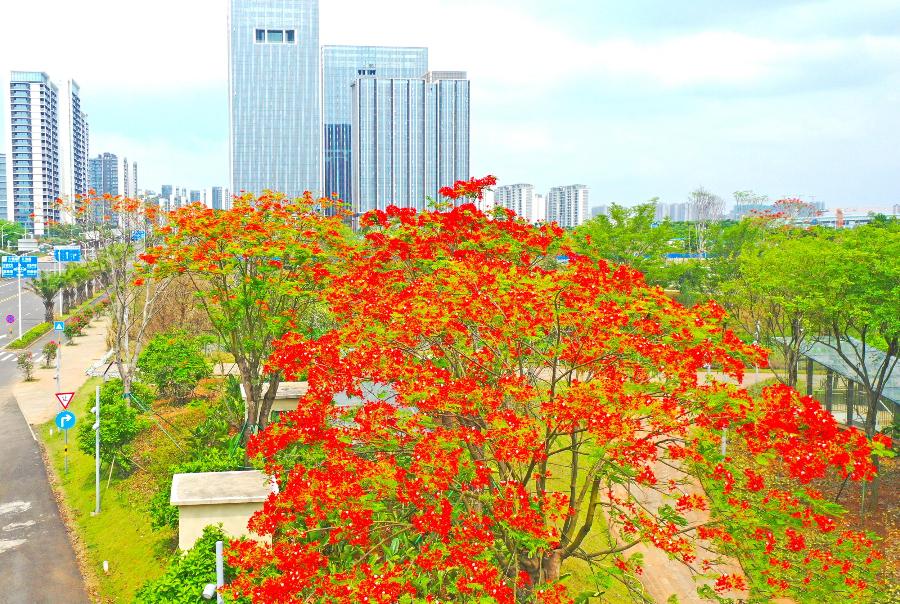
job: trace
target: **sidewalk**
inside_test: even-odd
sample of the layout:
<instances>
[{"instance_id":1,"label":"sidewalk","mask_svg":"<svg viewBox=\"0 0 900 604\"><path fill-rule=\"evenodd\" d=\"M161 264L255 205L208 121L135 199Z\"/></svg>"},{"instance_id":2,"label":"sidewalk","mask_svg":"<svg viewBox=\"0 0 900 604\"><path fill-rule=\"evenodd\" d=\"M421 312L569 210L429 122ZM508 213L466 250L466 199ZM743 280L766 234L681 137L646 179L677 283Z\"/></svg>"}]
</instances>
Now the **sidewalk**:
<instances>
[{"instance_id":1,"label":"sidewalk","mask_svg":"<svg viewBox=\"0 0 900 604\"><path fill-rule=\"evenodd\" d=\"M107 350L106 341L108 318L93 319L89 326L85 328L83 336L74 338L75 345L63 345L62 350L60 376L60 392L75 392L87 379L86 370L103 357ZM55 365L47 369L42 368L42 358L35 361L35 381L30 382L18 381L13 388L13 394L27 422L33 425L41 424L54 418L62 409L55 396L57 391L55 379L56 373ZM32 352L39 352L46 342L56 337L56 332L50 332L30 348Z\"/></svg>"}]
</instances>

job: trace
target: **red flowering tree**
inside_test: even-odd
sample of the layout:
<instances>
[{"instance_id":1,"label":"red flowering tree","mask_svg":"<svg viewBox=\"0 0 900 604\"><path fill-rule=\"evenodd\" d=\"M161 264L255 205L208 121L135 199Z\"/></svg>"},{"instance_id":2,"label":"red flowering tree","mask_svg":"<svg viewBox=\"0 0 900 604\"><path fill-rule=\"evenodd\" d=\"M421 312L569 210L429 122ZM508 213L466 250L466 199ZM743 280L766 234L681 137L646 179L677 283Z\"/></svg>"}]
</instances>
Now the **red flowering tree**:
<instances>
[{"instance_id":1,"label":"red flowering tree","mask_svg":"<svg viewBox=\"0 0 900 604\"><path fill-rule=\"evenodd\" d=\"M569 251L566 264L555 262L563 231L554 225L532 226L501 210L492 219L466 203L443 213L393 208L365 215L365 245L341 250L340 270L316 275L337 324L323 335L289 332L277 342L268 369L289 378L308 373L309 391L292 412L249 442L250 454L260 454L281 488L249 523L257 534L272 536L272 545L233 541L228 561L241 571L229 589L259 602L329 601L352 602L459 601L463 602L570 601L562 580L564 561L575 558L591 563L599 590L615 579L630 585L642 562L631 553L640 545L658 548L709 577L699 588L705 595L746 597L748 586L757 600L783 592L801 600L848 597L866 592L867 558L875 558L871 542L857 534L836 535L833 508L811 489L797 494L771 485L718 451L723 428L728 427L731 443L765 460L778 456L791 476L805 483L830 471L871 479L870 452L880 450L857 431L842 431L815 402L780 386L756 400L735 384L698 380L698 370L710 362L738 381L748 361L764 363L763 353L722 327L723 311L716 303L685 309L630 269L589 260ZM619 538L607 547L587 538L605 520ZM813 527L824 535L825 545L804 541ZM736 556L744 568L725 565L719 556Z\"/></svg>"},{"instance_id":2,"label":"red flowering tree","mask_svg":"<svg viewBox=\"0 0 900 604\"><path fill-rule=\"evenodd\" d=\"M61 210L82 228L84 253L91 259L98 279L109 300L108 311L111 317L112 358L123 381L124 392L130 393L136 370L137 360L148 338L151 324L157 312L157 303L167 292L170 282L168 278L138 278L136 274L136 261L146 247L154 245L159 237L158 226L160 217L158 206L140 199L91 193L71 200L57 200Z\"/></svg>"},{"instance_id":3,"label":"red flowering tree","mask_svg":"<svg viewBox=\"0 0 900 604\"><path fill-rule=\"evenodd\" d=\"M196 203L170 213L159 231L163 240L142 255L142 274L149 276L183 275L190 279L198 298L221 342L234 357L244 389L249 427L248 434L266 426L281 377L277 370L263 375L263 364L273 350L273 342L291 330L309 335L328 321L327 309L321 305L315 280L321 271L327 274L334 249L344 245L346 236L341 211L325 217L323 209L341 203L307 196L291 199L280 194L268 193L258 198L248 194L235 199L230 210L220 212Z\"/></svg>"}]
</instances>

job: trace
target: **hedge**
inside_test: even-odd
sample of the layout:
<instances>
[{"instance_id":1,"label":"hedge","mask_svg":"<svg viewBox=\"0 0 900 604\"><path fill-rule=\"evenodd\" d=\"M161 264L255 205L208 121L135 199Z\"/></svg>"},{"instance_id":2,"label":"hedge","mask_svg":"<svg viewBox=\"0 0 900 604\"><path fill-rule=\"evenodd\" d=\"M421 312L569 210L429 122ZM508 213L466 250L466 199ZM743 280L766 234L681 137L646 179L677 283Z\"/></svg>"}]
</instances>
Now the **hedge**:
<instances>
[{"instance_id":1,"label":"hedge","mask_svg":"<svg viewBox=\"0 0 900 604\"><path fill-rule=\"evenodd\" d=\"M21 349L26 348L39 338L51 330L54 324L48 322L44 322L37 325L26 332L22 337L11 342L7 347L9 349Z\"/></svg>"}]
</instances>

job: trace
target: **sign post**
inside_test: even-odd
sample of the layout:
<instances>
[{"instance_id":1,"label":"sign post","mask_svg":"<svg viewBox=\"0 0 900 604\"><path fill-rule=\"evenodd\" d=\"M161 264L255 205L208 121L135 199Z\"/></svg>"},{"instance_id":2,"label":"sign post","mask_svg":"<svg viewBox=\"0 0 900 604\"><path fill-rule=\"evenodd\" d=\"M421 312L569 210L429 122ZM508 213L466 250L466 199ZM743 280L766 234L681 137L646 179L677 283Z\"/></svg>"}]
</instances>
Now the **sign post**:
<instances>
[{"instance_id":1,"label":"sign post","mask_svg":"<svg viewBox=\"0 0 900 604\"><path fill-rule=\"evenodd\" d=\"M100 385L96 386L95 401L95 405L92 410L95 414L95 424L92 426L95 432L95 508L94 515L98 515L101 509L100 498Z\"/></svg>"},{"instance_id":2,"label":"sign post","mask_svg":"<svg viewBox=\"0 0 900 604\"><path fill-rule=\"evenodd\" d=\"M65 325L65 321L54 321L54 328L57 333L56 365L56 388L58 392L61 389L60 382L61 358L62 352L62 341ZM60 294L60 299L62 298L62 294ZM63 408L66 408L65 404Z\"/></svg>"},{"instance_id":3,"label":"sign post","mask_svg":"<svg viewBox=\"0 0 900 604\"><path fill-rule=\"evenodd\" d=\"M19 320L18 327L18 338L22 337L23 322L21 280L23 276L27 278L36 278L38 275L38 269L37 256L3 256L0 260L0 275L4 278L9 278L16 277L17 281L18 311Z\"/></svg>"},{"instance_id":4,"label":"sign post","mask_svg":"<svg viewBox=\"0 0 900 604\"><path fill-rule=\"evenodd\" d=\"M56 415L55 421L56 425L59 429L64 431L64 471L68 473L68 430L75 425L76 419L75 414L68 410L65 410Z\"/></svg>"}]
</instances>

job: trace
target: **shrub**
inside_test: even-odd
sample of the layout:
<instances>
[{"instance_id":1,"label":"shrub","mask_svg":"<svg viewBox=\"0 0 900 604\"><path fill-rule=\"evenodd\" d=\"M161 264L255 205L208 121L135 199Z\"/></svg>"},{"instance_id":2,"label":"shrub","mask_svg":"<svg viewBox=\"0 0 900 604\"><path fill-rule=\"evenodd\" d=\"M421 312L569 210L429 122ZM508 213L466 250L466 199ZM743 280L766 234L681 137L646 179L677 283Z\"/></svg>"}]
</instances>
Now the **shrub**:
<instances>
[{"instance_id":1,"label":"shrub","mask_svg":"<svg viewBox=\"0 0 900 604\"><path fill-rule=\"evenodd\" d=\"M44 367L47 368L51 367L52 363L56 358L58 350L58 345L56 341L52 340L44 345L42 349L42 355L44 362Z\"/></svg>"},{"instance_id":2,"label":"shrub","mask_svg":"<svg viewBox=\"0 0 900 604\"><path fill-rule=\"evenodd\" d=\"M190 461L170 466L170 476L179 473L216 472L239 470L243 467L244 457L244 450L239 448L232 451L212 448L203 450L198 457ZM178 508L170 504L171 486L171 479L158 491L149 502L149 511L152 528L161 528L165 526L178 527Z\"/></svg>"},{"instance_id":3,"label":"shrub","mask_svg":"<svg viewBox=\"0 0 900 604\"><path fill-rule=\"evenodd\" d=\"M181 330L155 336L142 351L137 362L137 366L143 378L156 386L160 396L173 399L176 403L185 403L198 382L211 374L211 367L202 354L200 341Z\"/></svg>"},{"instance_id":4,"label":"shrub","mask_svg":"<svg viewBox=\"0 0 900 604\"><path fill-rule=\"evenodd\" d=\"M147 425L146 419L139 417L139 411L131 405L129 401L123 397L122 382L117 379L104 384L101 388L100 438L101 442L100 451L101 462L110 464L115 457L123 473L129 471L133 465L130 459L132 452L131 443L139 432ZM95 439L92 421L88 420L79 423L77 442L79 450L88 455L94 456Z\"/></svg>"},{"instance_id":5,"label":"shrub","mask_svg":"<svg viewBox=\"0 0 900 604\"><path fill-rule=\"evenodd\" d=\"M30 351L26 351L18 354L17 357L17 366L23 373L25 381L32 381L34 378L34 365Z\"/></svg>"},{"instance_id":6,"label":"shrub","mask_svg":"<svg viewBox=\"0 0 900 604\"><path fill-rule=\"evenodd\" d=\"M170 560L165 573L161 577L147 582L136 592L134 602L138 604L195 604L203 601L201 594L205 584L216 583L215 560L215 541L225 541L227 546L228 538L220 526L207 526L193 547L186 552L178 552ZM234 578L234 569L226 563L224 568L226 584Z\"/></svg>"}]
</instances>

